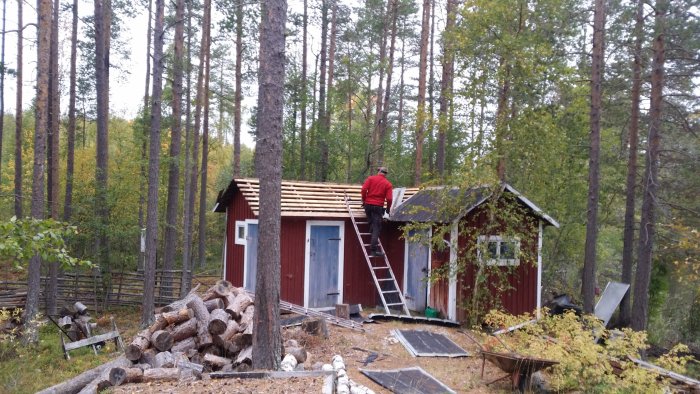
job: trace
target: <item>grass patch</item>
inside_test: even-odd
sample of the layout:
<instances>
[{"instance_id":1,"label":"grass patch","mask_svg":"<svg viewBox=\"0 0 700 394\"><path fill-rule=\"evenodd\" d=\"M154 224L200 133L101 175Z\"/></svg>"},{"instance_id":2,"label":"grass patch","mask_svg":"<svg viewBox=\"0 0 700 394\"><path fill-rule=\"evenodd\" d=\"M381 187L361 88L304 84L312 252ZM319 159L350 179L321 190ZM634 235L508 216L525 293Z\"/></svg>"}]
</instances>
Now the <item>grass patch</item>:
<instances>
[{"instance_id":1,"label":"grass patch","mask_svg":"<svg viewBox=\"0 0 700 394\"><path fill-rule=\"evenodd\" d=\"M81 348L70 352L71 360L64 359L57 327L50 322L39 329L39 343L31 346L23 346L18 340L0 342L0 353L5 355L0 361L0 392L7 393L32 393L59 383L119 356L113 342L109 341L106 347L101 349L96 356L91 347ZM140 314L137 308L120 308L105 313L99 317L113 315L125 343L138 331L139 318ZM111 330L111 326L104 324L97 328L97 333L101 333ZM109 319L101 318L100 322L109 322Z\"/></svg>"}]
</instances>

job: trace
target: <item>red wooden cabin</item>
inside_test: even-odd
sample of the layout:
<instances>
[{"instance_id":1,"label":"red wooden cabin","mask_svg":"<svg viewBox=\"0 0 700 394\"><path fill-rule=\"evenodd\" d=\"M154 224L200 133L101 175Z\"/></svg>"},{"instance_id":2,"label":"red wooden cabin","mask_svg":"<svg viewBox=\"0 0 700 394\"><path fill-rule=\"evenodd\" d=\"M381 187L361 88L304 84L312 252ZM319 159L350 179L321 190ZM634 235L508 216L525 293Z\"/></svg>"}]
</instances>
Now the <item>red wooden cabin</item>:
<instances>
[{"instance_id":1,"label":"red wooden cabin","mask_svg":"<svg viewBox=\"0 0 700 394\"><path fill-rule=\"evenodd\" d=\"M360 185L283 181L281 211L281 296L283 300L312 308L331 307L338 303L347 303L374 306L379 304L379 297L345 204L345 195L356 202L360 200ZM457 226L451 235L458 240L459 248L451 248L452 252L432 251L424 244L404 240L402 228L406 222L435 220L435 215L430 216L429 190L395 189L395 207L391 219L382 229L381 240L393 271L411 309L422 312L427 305L438 310L446 317L455 320L461 320L465 317L457 305L469 297L468 287L459 288L460 279L468 279L469 270L461 277L428 285L424 280L429 271L457 258L459 251L475 240L460 235L459 226L478 226L483 223L488 195L463 207L456 217L445 219ZM223 277L235 285L254 290L257 249L257 226L259 183L257 179L238 178L232 180L227 188L219 193L214 211L226 213L226 222ZM519 239L520 247L535 251L536 260L526 264L521 261L512 273L511 285L514 289L503 296L502 303L505 309L512 313L522 313L540 306L542 226L559 224L508 185L503 185L501 195L514 195L528 217L526 235ZM481 241L495 243L499 234L482 234ZM426 208L416 215L415 206ZM452 242L449 235L445 242Z\"/></svg>"}]
</instances>

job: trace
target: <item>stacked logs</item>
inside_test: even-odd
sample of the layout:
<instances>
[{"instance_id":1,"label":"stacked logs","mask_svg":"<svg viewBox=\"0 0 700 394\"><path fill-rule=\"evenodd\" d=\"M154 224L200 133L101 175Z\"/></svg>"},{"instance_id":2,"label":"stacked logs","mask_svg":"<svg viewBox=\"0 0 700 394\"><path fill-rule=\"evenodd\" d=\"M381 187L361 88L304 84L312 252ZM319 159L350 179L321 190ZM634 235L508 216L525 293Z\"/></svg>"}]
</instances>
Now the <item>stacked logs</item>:
<instances>
[{"instance_id":1,"label":"stacked logs","mask_svg":"<svg viewBox=\"0 0 700 394\"><path fill-rule=\"evenodd\" d=\"M86 372L75 378L43 391L42 393L73 392L94 393L107 387L130 383L198 379L204 374L214 371L232 372L249 370L252 364L253 300L244 290L234 287L228 281L220 281L200 296L196 292L196 288L184 298L160 309L152 325L138 333L126 348L124 355L112 362ZM285 353L294 355L301 364L306 360L306 351L295 343L285 347Z\"/></svg>"},{"instance_id":2,"label":"stacked logs","mask_svg":"<svg viewBox=\"0 0 700 394\"><path fill-rule=\"evenodd\" d=\"M91 318L88 313L88 309L82 302L75 302L73 305L65 306L60 309L59 314L58 325L67 335L71 341L75 341L92 336L91 330L95 328L96 323L90 323Z\"/></svg>"},{"instance_id":3,"label":"stacked logs","mask_svg":"<svg viewBox=\"0 0 700 394\"><path fill-rule=\"evenodd\" d=\"M125 357L139 366L147 366L164 369L190 369L200 374L204 371L221 371L245 370L250 367L252 350L253 300L244 290L232 287L228 281L220 281L200 296L193 292L183 299L162 308L151 326L137 334L125 350ZM121 379L122 374L126 382L144 379L133 372L125 371L117 373ZM162 374L175 372L163 370Z\"/></svg>"}]
</instances>

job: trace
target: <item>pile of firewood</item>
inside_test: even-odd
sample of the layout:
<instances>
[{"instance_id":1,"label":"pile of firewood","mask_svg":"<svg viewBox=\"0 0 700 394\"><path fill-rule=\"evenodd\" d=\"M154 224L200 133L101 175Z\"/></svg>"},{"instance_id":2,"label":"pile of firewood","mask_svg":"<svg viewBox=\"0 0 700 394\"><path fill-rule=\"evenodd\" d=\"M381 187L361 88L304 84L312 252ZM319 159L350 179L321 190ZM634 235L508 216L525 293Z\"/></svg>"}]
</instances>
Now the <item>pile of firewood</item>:
<instances>
[{"instance_id":1,"label":"pile of firewood","mask_svg":"<svg viewBox=\"0 0 700 394\"><path fill-rule=\"evenodd\" d=\"M92 336L91 330L95 328L96 324L94 323L90 323L91 317L89 316L88 309L85 305L80 302L77 302L70 306L65 306L60 309L59 313L58 326L64 331L71 341L75 341Z\"/></svg>"},{"instance_id":2,"label":"pile of firewood","mask_svg":"<svg viewBox=\"0 0 700 394\"><path fill-rule=\"evenodd\" d=\"M203 373L218 371L231 372L249 370L252 364L253 300L243 289L236 288L226 281L220 281L201 296L197 294L195 289L184 298L160 309L153 324L136 335L126 348L123 356L43 392L48 393L72 391L95 392L110 386L115 386L126 383L199 379ZM284 353L294 355L300 364L306 360L306 351L295 344L291 346L287 345Z\"/></svg>"}]
</instances>

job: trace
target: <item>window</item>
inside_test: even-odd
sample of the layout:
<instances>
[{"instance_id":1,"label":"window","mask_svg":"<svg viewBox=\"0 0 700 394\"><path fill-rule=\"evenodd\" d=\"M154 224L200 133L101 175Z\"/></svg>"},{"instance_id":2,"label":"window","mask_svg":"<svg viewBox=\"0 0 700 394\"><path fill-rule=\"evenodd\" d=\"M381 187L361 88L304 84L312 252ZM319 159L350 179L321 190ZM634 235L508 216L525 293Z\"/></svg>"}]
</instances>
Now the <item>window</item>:
<instances>
[{"instance_id":1,"label":"window","mask_svg":"<svg viewBox=\"0 0 700 394\"><path fill-rule=\"evenodd\" d=\"M491 236L478 236L478 242L477 253L478 261L487 265L508 266L515 266L519 265L519 261L520 239L513 237Z\"/></svg>"},{"instance_id":2,"label":"window","mask_svg":"<svg viewBox=\"0 0 700 394\"><path fill-rule=\"evenodd\" d=\"M244 221L236 221L235 224L235 233L234 237L235 241L235 244L242 245L246 245L246 222Z\"/></svg>"}]
</instances>

